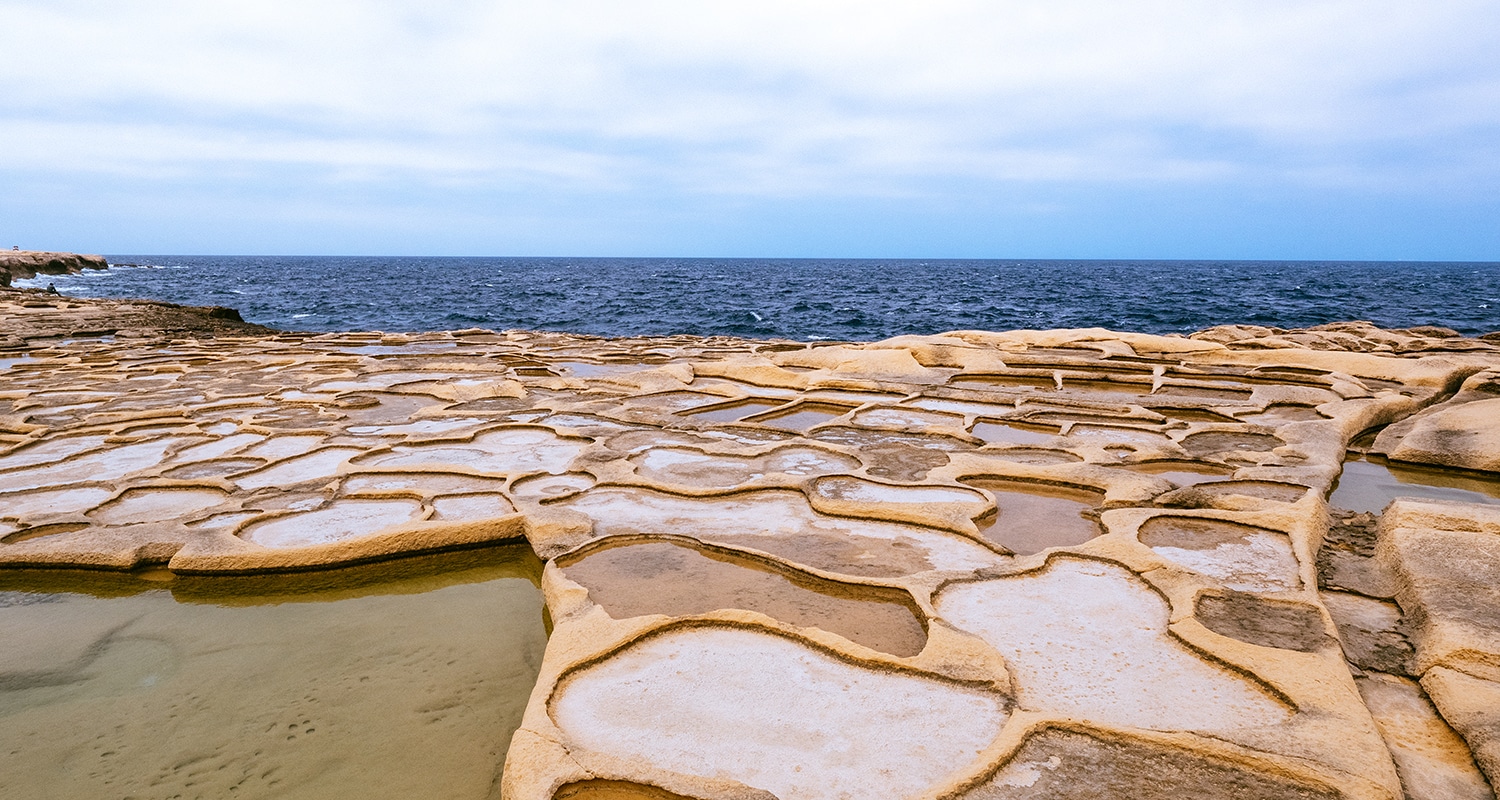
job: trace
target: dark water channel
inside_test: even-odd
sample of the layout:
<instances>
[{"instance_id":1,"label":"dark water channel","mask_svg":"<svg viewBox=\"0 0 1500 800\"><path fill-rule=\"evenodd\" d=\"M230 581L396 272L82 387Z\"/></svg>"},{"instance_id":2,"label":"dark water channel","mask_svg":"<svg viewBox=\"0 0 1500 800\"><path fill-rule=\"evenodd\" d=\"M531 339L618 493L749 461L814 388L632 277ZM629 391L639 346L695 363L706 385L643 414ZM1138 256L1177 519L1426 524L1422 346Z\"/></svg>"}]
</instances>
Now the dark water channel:
<instances>
[{"instance_id":1,"label":"dark water channel","mask_svg":"<svg viewBox=\"0 0 1500 800\"><path fill-rule=\"evenodd\" d=\"M537 676L546 639L536 560L527 549L514 547L403 561L393 565L278 578L183 578L61 574L4 577L0 594L0 797L34 800L96 798L483 798L493 796L506 752Z\"/></svg>"},{"instance_id":2,"label":"dark water channel","mask_svg":"<svg viewBox=\"0 0 1500 800\"><path fill-rule=\"evenodd\" d=\"M1390 463L1378 457L1372 458L1351 454L1346 462L1329 500L1330 506L1360 512L1380 513L1389 502L1399 497L1500 505L1500 480L1462 471Z\"/></svg>"}]
</instances>

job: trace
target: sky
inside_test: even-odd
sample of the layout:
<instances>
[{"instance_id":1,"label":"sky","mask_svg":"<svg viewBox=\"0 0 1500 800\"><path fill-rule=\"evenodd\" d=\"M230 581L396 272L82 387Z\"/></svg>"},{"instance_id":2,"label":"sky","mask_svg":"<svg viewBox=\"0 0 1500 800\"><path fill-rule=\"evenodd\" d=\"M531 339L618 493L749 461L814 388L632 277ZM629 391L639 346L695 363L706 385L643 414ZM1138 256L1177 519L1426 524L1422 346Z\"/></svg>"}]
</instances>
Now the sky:
<instances>
[{"instance_id":1,"label":"sky","mask_svg":"<svg viewBox=\"0 0 1500 800\"><path fill-rule=\"evenodd\" d=\"M0 0L0 245L106 253L834 257L1319 259L1500 261L1500 3L1489 1L1164 0L679 2L316 0Z\"/></svg>"}]
</instances>

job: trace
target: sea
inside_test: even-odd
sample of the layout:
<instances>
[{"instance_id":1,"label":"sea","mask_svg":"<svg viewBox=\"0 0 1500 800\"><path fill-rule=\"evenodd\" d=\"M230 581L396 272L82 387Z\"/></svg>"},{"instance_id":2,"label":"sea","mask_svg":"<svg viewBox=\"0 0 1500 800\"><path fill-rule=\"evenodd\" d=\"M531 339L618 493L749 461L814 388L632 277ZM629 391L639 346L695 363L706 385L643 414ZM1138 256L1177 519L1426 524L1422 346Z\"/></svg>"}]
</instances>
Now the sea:
<instances>
[{"instance_id":1,"label":"sea","mask_svg":"<svg viewBox=\"0 0 1500 800\"><path fill-rule=\"evenodd\" d=\"M693 334L802 340L872 341L899 335L974 329L996 330L1095 327L1162 334L1189 332L1225 323L1294 328L1346 320L1369 320L1383 327L1443 326L1470 336L1500 330L1500 263L1261 261L608 258L228 256L111 255L110 270L66 276L43 276L17 284L42 287L52 282L62 294L83 297L127 297L236 308L246 320L289 331L423 331L471 328L551 330L605 336Z\"/></svg>"}]
</instances>

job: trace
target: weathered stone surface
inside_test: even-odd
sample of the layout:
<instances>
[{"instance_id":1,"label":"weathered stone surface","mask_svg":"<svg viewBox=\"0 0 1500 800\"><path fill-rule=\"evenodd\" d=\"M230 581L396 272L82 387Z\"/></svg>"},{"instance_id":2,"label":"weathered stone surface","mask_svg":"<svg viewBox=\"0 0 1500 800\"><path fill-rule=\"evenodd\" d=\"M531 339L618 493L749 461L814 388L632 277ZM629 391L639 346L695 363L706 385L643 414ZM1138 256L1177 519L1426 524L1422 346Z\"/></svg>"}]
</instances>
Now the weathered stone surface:
<instances>
[{"instance_id":1,"label":"weathered stone surface","mask_svg":"<svg viewBox=\"0 0 1500 800\"><path fill-rule=\"evenodd\" d=\"M1030 737L1020 751L993 777L964 795L965 800L1071 800L1082 797L1116 800L1150 797L1190 797L1205 800L1307 800L1336 798L1337 792L1311 782L1303 783L1224 758L1216 758L1168 745L1122 737L1105 738L1061 729L1048 729Z\"/></svg>"},{"instance_id":2,"label":"weathered stone surface","mask_svg":"<svg viewBox=\"0 0 1500 800\"><path fill-rule=\"evenodd\" d=\"M1455 396L1448 401L1389 427L1376 440L1372 449L1396 461L1487 471L1500 471L1500 371L1486 370L1468 378Z\"/></svg>"},{"instance_id":3,"label":"weathered stone surface","mask_svg":"<svg viewBox=\"0 0 1500 800\"><path fill-rule=\"evenodd\" d=\"M108 264L102 256L55 252L7 250L0 252L0 287L12 285L13 280L32 278L39 274L52 275L77 273L85 269L106 269Z\"/></svg>"},{"instance_id":4,"label":"weathered stone surface","mask_svg":"<svg viewBox=\"0 0 1500 800\"><path fill-rule=\"evenodd\" d=\"M1437 664L1458 668L1488 679L1500 681L1500 508L1397 500L1383 516L1379 547L1381 557L1395 569L1401 587L1396 598L1412 619L1419 675Z\"/></svg>"},{"instance_id":5,"label":"weathered stone surface","mask_svg":"<svg viewBox=\"0 0 1500 800\"><path fill-rule=\"evenodd\" d=\"M1462 672L1444 667L1434 667L1423 676L1422 685L1445 718L1466 740L1480 766L1488 776L1492 786L1500 785L1500 682L1484 680Z\"/></svg>"},{"instance_id":6,"label":"weathered stone surface","mask_svg":"<svg viewBox=\"0 0 1500 800\"><path fill-rule=\"evenodd\" d=\"M1395 603L1343 592L1326 591L1321 594L1321 599L1335 622L1346 659L1358 668L1398 675L1419 676L1414 661L1415 652L1408 633L1409 628L1400 609Z\"/></svg>"},{"instance_id":7,"label":"weathered stone surface","mask_svg":"<svg viewBox=\"0 0 1500 800\"><path fill-rule=\"evenodd\" d=\"M1418 412L1500 358L1500 345L1429 331L1391 332L1356 323L1299 331L1217 329L1189 339L1103 331L963 332L856 345L672 337L612 340L533 332L288 334L237 324L228 313L122 301L80 301L15 290L0 296L0 572L55 567L156 571L221 582L238 573L287 573L523 540L549 562L541 580L554 633L502 779L506 798L1083 796L1338 797L1380 800L1467 792L1478 785L1459 767L1463 740L1489 770L1494 729L1479 698L1494 664L1492 523L1481 513L1398 502L1376 530L1373 517L1328 519L1323 501L1353 436ZM1424 686L1458 738L1422 707Z\"/></svg>"},{"instance_id":8,"label":"weathered stone surface","mask_svg":"<svg viewBox=\"0 0 1500 800\"><path fill-rule=\"evenodd\" d=\"M1418 686L1410 680L1379 673L1372 673L1357 679L1359 689L1394 757L1407 798L1411 800L1491 800L1494 796L1485 778L1476 767L1469 749L1436 711Z\"/></svg>"},{"instance_id":9,"label":"weathered stone surface","mask_svg":"<svg viewBox=\"0 0 1500 800\"><path fill-rule=\"evenodd\" d=\"M1257 645L1307 652L1312 652L1333 643L1326 632L1322 617L1315 606L1300 603L1266 600L1254 594L1241 592L1203 594L1198 599L1195 615L1204 626L1217 633Z\"/></svg>"}]
</instances>

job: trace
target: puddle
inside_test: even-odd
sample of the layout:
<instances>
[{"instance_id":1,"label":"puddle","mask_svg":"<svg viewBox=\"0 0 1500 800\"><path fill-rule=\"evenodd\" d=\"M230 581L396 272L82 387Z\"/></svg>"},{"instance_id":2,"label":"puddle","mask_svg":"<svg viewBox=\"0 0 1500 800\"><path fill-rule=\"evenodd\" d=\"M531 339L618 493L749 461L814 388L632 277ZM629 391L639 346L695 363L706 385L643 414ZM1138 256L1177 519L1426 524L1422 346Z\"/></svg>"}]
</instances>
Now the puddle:
<instances>
[{"instance_id":1,"label":"puddle","mask_svg":"<svg viewBox=\"0 0 1500 800\"><path fill-rule=\"evenodd\" d=\"M1500 505L1500 479L1489 479L1468 473L1440 469L1391 464L1353 457L1346 461L1328 501L1331 506L1356 511L1379 513L1392 499L1405 497Z\"/></svg>"},{"instance_id":2,"label":"puddle","mask_svg":"<svg viewBox=\"0 0 1500 800\"><path fill-rule=\"evenodd\" d=\"M1162 461L1128 465L1129 470L1153 475L1169 481L1179 487L1185 487L1224 478L1232 474L1232 470L1187 462Z\"/></svg>"},{"instance_id":3,"label":"puddle","mask_svg":"<svg viewBox=\"0 0 1500 800\"><path fill-rule=\"evenodd\" d=\"M1301 800L1335 800L1342 795L1274 773L1264 772L1176 746L1113 734L1106 737L1059 728L1043 727L1028 737L1024 746L1000 770L963 797L969 800L1028 800L1093 797L1122 798L1186 797L1195 800L1243 800L1247 798L1297 798ZM1411 796L1446 797L1438 793Z\"/></svg>"},{"instance_id":4,"label":"puddle","mask_svg":"<svg viewBox=\"0 0 1500 800\"><path fill-rule=\"evenodd\" d=\"M715 395L698 392L686 391L670 391L660 393L633 397L628 400L629 404L654 408L666 411L677 412L696 407L700 407L723 400Z\"/></svg>"},{"instance_id":5,"label":"puddle","mask_svg":"<svg viewBox=\"0 0 1500 800\"><path fill-rule=\"evenodd\" d=\"M56 462L75 454L101 446L108 438L103 435L90 435L58 438L38 444L29 445L10 452L0 458L0 469L10 469Z\"/></svg>"},{"instance_id":6,"label":"puddle","mask_svg":"<svg viewBox=\"0 0 1500 800\"><path fill-rule=\"evenodd\" d=\"M1244 415L1238 418L1242 421L1275 426L1282 423L1308 421L1322 421L1328 419L1311 407L1303 405L1291 404L1272 404L1263 411Z\"/></svg>"},{"instance_id":7,"label":"puddle","mask_svg":"<svg viewBox=\"0 0 1500 800\"><path fill-rule=\"evenodd\" d=\"M312 481L332 478L349 459L362 454L363 449L331 447L281 462L262 470L248 474L234 481L240 488L252 490L274 486L287 486Z\"/></svg>"},{"instance_id":8,"label":"puddle","mask_svg":"<svg viewBox=\"0 0 1500 800\"><path fill-rule=\"evenodd\" d=\"M950 459L946 453L973 449L973 445L954 437L893 432L839 426L822 428L810 434L810 439L857 448L870 476L897 481L919 481L926 477L929 470L948 465Z\"/></svg>"},{"instance_id":9,"label":"puddle","mask_svg":"<svg viewBox=\"0 0 1500 800\"><path fill-rule=\"evenodd\" d=\"M588 588L591 598L616 619L653 614L676 616L697 615L721 609L747 609L799 627L816 627L867 647L901 657L915 656L926 645L926 632L908 597L904 603L898 599L900 592L874 589L856 593L851 587L776 569L757 561L669 542L643 542L610 547L594 551L562 568L567 577Z\"/></svg>"},{"instance_id":10,"label":"puddle","mask_svg":"<svg viewBox=\"0 0 1500 800\"><path fill-rule=\"evenodd\" d=\"M236 449L263 441L265 437L257 434L241 433L222 437L215 441L189 447L182 450L170 459L170 463L185 463L215 459L228 454Z\"/></svg>"},{"instance_id":11,"label":"puddle","mask_svg":"<svg viewBox=\"0 0 1500 800\"><path fill-rule=\"evenodd\" d=\"M251 458L229 458L194 462L162 472L162 477L175 480L198 480L212 478L222 478L250 471L264 465L264 460Z\"/></svg>"},{"instance_id":12,"label":"puddle","mask_svg":"<svg viewBox=\"0 0 1500 800\"><path fill-rule=\"evenodd\" d=\"M1059 434L1057 429L1034 425L980 421L971 429L974 435L989 444L1015 444L1022 445L1037 444L1050 441Z\"/></svg>"},{"instance_id":13,"label":"puddle","mask_svg":"<svg viewBox=\"0 0 1500 800\"><path fill-rule=\"evenodd\" d=\"M544 475L517 481L512 488L512 494L517 500L536 502L550 498L565 496L591 488L596 482L593 476L583 473L568 473L560 475Z\"/></svg>"},{"instance_id":14,"label":"puddle","mask_svg":"<svg viewBox=\"0 0 1500 800\"><path fill-rule=\"evenodd\" d=\"M582 449L586 440L559 436L546 429L517 427L496 429L476 435L469 441L451 443L396 445L387 453L361 456L359 460L368 465L387 467L426 467L448 466L475 469L492 473L545 471L557 474L567 471L567 467Z\"/></svg>"},{"instance_id":15,"label":"puddle","mask_svg":"<svg viewBox=\"0 0 1500 800\"><path fill-rule=\"evenodd\" d=\"M1151 410L1169 419L1187 422L1202 422L1231 423L1239 421L1235 418L1203 409L1150 406Z\"/></svg>"},{"instance_id":16,"label":"puddle","mask_svg":"<svg viewBox=\"0 0 1500 800\"><path fill-rule=\"evenodd\" d=\"M1066 451L1043 448L1021 447L1012 447L1003 449L983 451L984 456L1010 462L1038 465L1050 465L1077 462L1083 460L1080 456Z\"/></svg>"},{"instance_id":17,"label":"puddle","mask_svg":"<svg viewBox=\"0 0 1500 800\"><path fill-rule=\"evenodd\" d=\"M718 406L702 411L694 411L680 412L689 415L696 420L723 423L734 422L750 416L784 406L784 401L778 400L751 400L724 406Z\"/></svg>"},{"instance_id":18,"label":"puddle","mask_svg":"<svg viewBox=\"0 0 1500 800\"><path fill-rule=\"evenodd\" d=\"M963 416L994 417L1014 412L1014 406L1009 405L945 399L941 398L922 397L903 404L925 410L951 413Z\"/></svg>"},{"instance_id":19,"label":"puddle","mask_svg":"<svg viewBox=\"0 0 1500 800\"><path fill-rule=\"evenodd\" d=\"M1081 544L1103 533L1097 521L1083 514L1103 503L1103 493L1046 486L1039 484L999 480L972 480L965 483L991 491L996 497L999 512L977 521L982 537L1019 555L1029 555L1051 548Z\"/></svg>"},{"instance_id":20,"label":"puddle","mask_svg":"<svg viewBox=\"0 0 1500 800\"><path fill-rule=\"evenodd\" d=\"M346 495L362 494L367 495L398 494L425 496L500 492L504 487L504 480L452 473L426 472L394 473L364 473L351 476L344 481L343 490Z\"/></svg>"},{"instance_id":21,"label":"puddle","mask_svg":"<svg viewBox=\"0 0 1500 800\"><path fill-rule=\"evenodd\" d=\"M163 585L128 576L63 575L6 579L0 587L0 637L9 645L0 657L0 752L6 753L0 796L51 799L93 797L488 798L535 681L546 639L536 560L526 549L512 547L397 562L378 567L269 578L177 578Z\"/></svg>"},{"instance_id":22,"label":"puddle","mask_svg":"<svg viewBox=\"0 0 1500 800\"><path fill-rule=\"evenodd\" d=\"M332 352L339 352L355 355L381 356L390 355L428 354L455 349L458 344L451 342L418 342L409 344L395 345L372 345L334 348Z\"/></svg>"},{"instance_id":23,"label":"puddle","mask_svg":"<svg viewBox=\"0 0 1500 800\"><path fill-rule=\"evenodd\" d=\"M797 406L790 412L759 416L750 421L778 428L802 432L845 415L850 409L846 407L814 404L803 404Z\"/></svg>"},{"instance_id":24,"label":"puddle","mask_svg":"<svg viewBox=\"0 0 1500 800\"><path fill-rule=\"evenodd\" d=\"M479 493L452 496L438 497L433 501L434 519L448 521L472 521L498 518L514 513L514 508L507 497L500 493Z\"/></svg>"}]
</instances>

